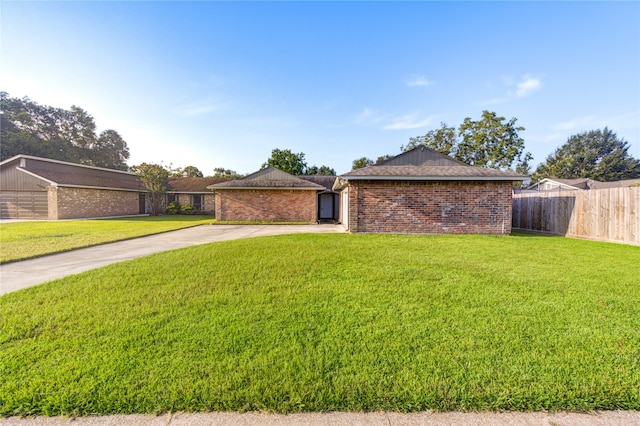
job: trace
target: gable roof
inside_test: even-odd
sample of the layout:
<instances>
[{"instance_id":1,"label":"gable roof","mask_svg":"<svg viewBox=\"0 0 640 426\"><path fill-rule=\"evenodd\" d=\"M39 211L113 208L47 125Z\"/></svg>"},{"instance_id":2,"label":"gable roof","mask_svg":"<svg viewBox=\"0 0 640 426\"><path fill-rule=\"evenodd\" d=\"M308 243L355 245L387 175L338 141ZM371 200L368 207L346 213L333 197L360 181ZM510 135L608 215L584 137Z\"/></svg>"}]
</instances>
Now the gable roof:
<instances>
[{"instance_id":1,"label":"gable roof","mask_svg":"<svg viewBox=\"0 0 640 426\"><path fill-rule=\"evenodd\" d=\"M271 167L266 168L242 178L207 186L207 188L214 190L235 189L284 189L307 190L325 190L324 186L315 183L295 176L275 168Z\"/></svg>"},{"instance_id":2,"label":"gable roof","mask_svg":"<svg viewBox=\"0 0 640 426\"><path fill-rule=\"evenodd\" d=\"M205 177L201 178L197 177L171 177L169 179L168 192L191 193L211 193L207 186L219 183L229 181L232 179L228 178Z\"/></svg>"},{"instance_id":3,"label":"gable roof","mask_svg":"<svg viewBox=\"0 0 640 426\"><path fill-rule=\"evenodd\" d=\"M528 177L511 171L504 171L493 169L470 166L443 154L428 147L420 146L383 162L379 164L359 169L344 174L339 177L345 181L354 180L433 180L437 181L448 180L460 180L511 181L521 180Z\"/></svg>"},{"instance_id":4,"label":"gable roof","mask_svg":"<svg viewBox=\"0 0 640 426\"><path fill-rule=\"evenodd\" d=\"M136 174L130 172L103 168L25 155L18 155L0 163L4 167L11 166L13 162L17 171L42 179L52 186L118 190L135 191L144 191L144 187Z\"/></svg>"}]
</instances>

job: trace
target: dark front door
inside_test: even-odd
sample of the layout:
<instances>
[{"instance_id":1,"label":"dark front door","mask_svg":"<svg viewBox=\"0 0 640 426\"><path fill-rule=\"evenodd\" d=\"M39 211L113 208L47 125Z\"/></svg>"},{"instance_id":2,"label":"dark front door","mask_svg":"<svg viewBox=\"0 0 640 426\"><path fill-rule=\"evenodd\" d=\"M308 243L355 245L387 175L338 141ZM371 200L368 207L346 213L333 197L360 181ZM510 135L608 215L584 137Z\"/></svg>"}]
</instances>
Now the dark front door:
<instances>
[{"instance_id":1,"label":"dark front door","mask_svg":"<svg viewBox=\"0 0 640 426\"><path fill-rule=\"evenodd\" d=\"M319 194L319 219L335 219L334 214L334 194Z\"/></svg>"},{"instance_id":2,"label":"dark front door","mask_svg":"<svg viewBox=\"0 0 640 426\"><path fill-rule=\"evenodd\" d=\"M139 214L144 214L146 213L145 194L143 193L139 193Z\"/></svg>"}]
</instances>

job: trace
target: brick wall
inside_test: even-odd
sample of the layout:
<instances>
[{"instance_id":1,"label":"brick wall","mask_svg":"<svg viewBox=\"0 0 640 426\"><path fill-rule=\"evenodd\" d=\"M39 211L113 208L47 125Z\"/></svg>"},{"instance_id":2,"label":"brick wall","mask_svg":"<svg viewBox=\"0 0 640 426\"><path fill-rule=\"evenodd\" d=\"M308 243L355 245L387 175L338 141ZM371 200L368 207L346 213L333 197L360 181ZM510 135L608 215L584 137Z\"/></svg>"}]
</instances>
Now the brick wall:
<instances>
[{"instance_id":1,"label":"brick wall","mask_svg":"<svg viewBox=\"0 0 640 426\"><path fill-rule=\"evenodd\" d=\"M387 181L351 181L348 194L348 229L352 232L396 233L445 234L508 234L511 230L511 202L512 186L511 182L409 182Z\"/></svg>"},{"instance_id":2,"label":"brick wall","mask_svg":"<svg viewBox=\"0 0 640 426\"><path fill-rule=\"evenodd\" d=\"M315 222L317 218L317 198L316 191L300 190L223 190L216 192L215 206L217 219L230 221L237 220L245 221L249 220L279 222Z\"/></svg>"},{"instance_id":3,"label":"brick wall","mask_svg":"<svg viewBox=\"0 0 640 426\"><path fill-rule=\"evenodd\" d=\"M50 187L48 196L49 198L49 219L62 219L85 218L114 216L135 215L139 214L139 197L138 192L105 190L78 188Z\"/></svg>"},{"instance_id":4,"label":"brick wall","mask_svg":"<svg viewBox=\"0 0 640 426\"><path fill-rule=\"evenodd\" d=\"M203 194L203 198L202 213L210 214L211 215L215 214L215 197L213 193L209 194ZM192 204L192 194L176 194L177 196L179 205L182 206L188 204Z\"/></svg>"}]
</instances>

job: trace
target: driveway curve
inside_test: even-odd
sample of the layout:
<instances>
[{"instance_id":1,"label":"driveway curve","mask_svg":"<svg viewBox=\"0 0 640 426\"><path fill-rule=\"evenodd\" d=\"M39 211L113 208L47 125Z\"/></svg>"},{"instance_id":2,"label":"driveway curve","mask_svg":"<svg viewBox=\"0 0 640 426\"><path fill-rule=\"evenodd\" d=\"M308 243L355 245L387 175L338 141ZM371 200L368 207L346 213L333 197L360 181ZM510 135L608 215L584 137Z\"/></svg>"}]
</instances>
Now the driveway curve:
<instances>
[{"instance_id":1,"label":"driveway curve","mask_svg":"<svg viewBox=\"0 0 640 426\"><path fill-rule=\"evenodd\" d=\"M17 262L0 265L0 295L4 294L96 268L123 261L160 252L202 244L244 238L289 234L312 233L345 233L344 227L340 225L203 225L194 227L122 241L94 246Z\"/></svg>"}]
</instances>

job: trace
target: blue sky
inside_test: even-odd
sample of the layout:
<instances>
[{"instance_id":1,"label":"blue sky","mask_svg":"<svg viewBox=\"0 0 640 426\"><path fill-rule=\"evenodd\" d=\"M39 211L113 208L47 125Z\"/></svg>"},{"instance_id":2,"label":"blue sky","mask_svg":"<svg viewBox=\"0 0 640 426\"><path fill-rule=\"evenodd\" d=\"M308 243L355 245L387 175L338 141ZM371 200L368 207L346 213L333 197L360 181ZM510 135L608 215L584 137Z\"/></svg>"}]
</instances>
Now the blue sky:
<instances>
[{"instance_id":1,"label":"blue sky","mask_svg":"<svg viewBox=\"0 0 640 426\"><path fill-rule=\"evenodd\" d=\"M177 168L193 164L208 175L218 166L246 173L256 171L275 147L305 153L308 165L328 165L341 174L350 170L353 159L398 153L411 136L423 135L443 122L457 127L467 116L478 120L485 109L509 119L515 117L526 130L521 133L536 165L574 134L607 126L631 144L630 154L640 159L640 2L103 2L1 2L0 89L15 97L28 96L37 103L66 108L76 104L93 115L99 130L116 129L128 143L131 153L130 165L158 161Z\"/></svg>"}]
</instances>

